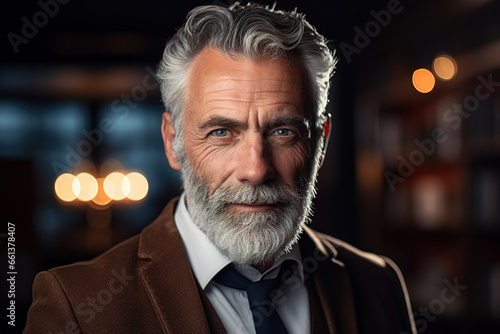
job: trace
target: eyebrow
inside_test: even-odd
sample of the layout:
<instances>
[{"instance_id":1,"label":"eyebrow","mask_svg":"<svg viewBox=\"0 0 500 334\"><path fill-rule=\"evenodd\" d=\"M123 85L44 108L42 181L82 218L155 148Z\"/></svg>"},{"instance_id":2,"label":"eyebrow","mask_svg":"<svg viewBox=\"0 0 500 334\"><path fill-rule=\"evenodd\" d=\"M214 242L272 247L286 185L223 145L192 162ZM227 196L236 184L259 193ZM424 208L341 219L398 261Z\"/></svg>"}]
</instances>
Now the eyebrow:
<instances>
[{"instance_id":1,"label":"eyebrow","mask_svg":"<svg viewBox=\"0 0 500 334\"><path fill-rule=\"evenodd\" d=\"M245 123L235 120L224 117L218 116L212 116L210 119L200 124L199 124L198 128L202 131L208 129L216 127L238 128L242 128L244 129L248 127L249 126Z\"/></svg>"}]
</instances>

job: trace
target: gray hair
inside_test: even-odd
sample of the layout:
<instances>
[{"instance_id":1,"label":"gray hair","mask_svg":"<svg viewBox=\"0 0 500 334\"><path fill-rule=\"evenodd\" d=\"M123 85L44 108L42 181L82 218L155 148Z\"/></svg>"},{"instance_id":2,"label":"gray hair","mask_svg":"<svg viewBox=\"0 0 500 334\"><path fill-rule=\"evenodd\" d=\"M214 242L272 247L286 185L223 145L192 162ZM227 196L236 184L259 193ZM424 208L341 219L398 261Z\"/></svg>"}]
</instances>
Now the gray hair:
<instances>
[{"instance_id":1,"label":"gray hair","mask_svg":"<svg viewBox=\"0 0 500 334\"><path fill-rule=\"evenodd\" d=\"M314 106L316 127L320 128L326 120L325 110L328 98L329 82L337 61L326 44L326 40L300 13L277 10L254 3L243 5L237 2L228 8L212 5L196 7L188 15L184 24L168 42L164 51L163 58L158 67L158 77L160 84L162 97L166 110L170 112L175 133L174 152L183 151L182 115L186 99L187 83L189 75L189 66L194 58L206 47L213 47L222 53L232 57L245 57L251 59L267 56L290 59L296 54L304 65L310 83Z\"/></svg>"}]
</instances>

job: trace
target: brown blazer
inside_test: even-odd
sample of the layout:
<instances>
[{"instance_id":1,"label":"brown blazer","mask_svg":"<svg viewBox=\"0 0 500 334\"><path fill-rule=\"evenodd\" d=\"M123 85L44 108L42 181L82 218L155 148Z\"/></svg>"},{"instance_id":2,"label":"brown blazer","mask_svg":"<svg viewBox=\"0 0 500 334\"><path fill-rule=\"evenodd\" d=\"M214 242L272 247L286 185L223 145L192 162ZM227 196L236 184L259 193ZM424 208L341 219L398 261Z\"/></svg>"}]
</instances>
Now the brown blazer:
<instances>
[{"instance_id":1,"label":"brown blazer","mask_svg":"<svg viewBox=\"0 0 500 334\"><path fill-rule=\"evenodd\" d=\"M33 302L30 308L24 333L70 334L83 333L226 333L211 304L192 273L182 240L175 226L173 215L177 199L170 201L157 220L143 230L141 234L123 242L95 259L53 269L39 273L36 277L33 286ZM338 240L307 228L300 242L311 312L311 333L416 333L404 282L398 268L388 259L358 250Z\"/></svg>"}]
</instances>

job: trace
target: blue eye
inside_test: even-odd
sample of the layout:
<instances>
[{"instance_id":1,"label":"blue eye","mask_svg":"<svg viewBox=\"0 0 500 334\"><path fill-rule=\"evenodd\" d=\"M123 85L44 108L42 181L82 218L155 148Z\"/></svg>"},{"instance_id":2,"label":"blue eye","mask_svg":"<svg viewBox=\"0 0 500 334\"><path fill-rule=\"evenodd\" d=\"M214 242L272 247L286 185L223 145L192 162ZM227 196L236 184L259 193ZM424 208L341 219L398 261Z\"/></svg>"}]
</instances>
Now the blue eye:
<instances>
[{"instance_id":1,"label":"blue eye","mask_svg":"<svg viewBox=\"0 0 500 334\"><path fill-rule=\"evenodd\" d=\"M288 136L293 134L293 131L288 129L279 129L274 132L274 134L275 134L279 136Z\"/></svg>"},{"instance_id":2,"label":"blue eye","mask_svg":"<svg viewBox=\"0 0 500 334\"><path fill-rule=\"evenodd\" d=\"M212 131L212 134L217 137L224 137L229 135L229 131L226 129L219 129Z\"/></svg>"}]
</instances>

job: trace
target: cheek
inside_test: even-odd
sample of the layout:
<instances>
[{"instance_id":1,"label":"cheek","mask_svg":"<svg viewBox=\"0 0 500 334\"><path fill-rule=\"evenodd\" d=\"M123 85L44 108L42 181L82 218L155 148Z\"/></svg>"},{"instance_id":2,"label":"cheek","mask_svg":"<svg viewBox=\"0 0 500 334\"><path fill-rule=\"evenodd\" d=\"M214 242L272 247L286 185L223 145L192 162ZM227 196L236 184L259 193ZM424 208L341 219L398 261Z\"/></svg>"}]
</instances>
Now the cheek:
<instances>
[{"instance_id":1,"label":"cheek","mask_svg":"<svg viewBox=\"0 0 500 334\"><path fill-rule=\"evenodd\" d=\"M274 159L273 163L276 170L283 179L286 184L293 185L298 178L308 173L309 169L310 150L306 144L302 145L298 145L294 147L285 149L277 149L273 155Z\"/></svg>"},{"instance_id":2,"label":"cheek","mask_svg":"<svg viewBox=\"0 0 500 334\"><path fill-rule=\"evenodd\" d=\"M225 181L231 174L231 168L232 154L230 149L217 147L195 140L186 140L186 155L196 175L206 180L210 183L210 195L225 182Z\"/></svg>"}]
</instances>

